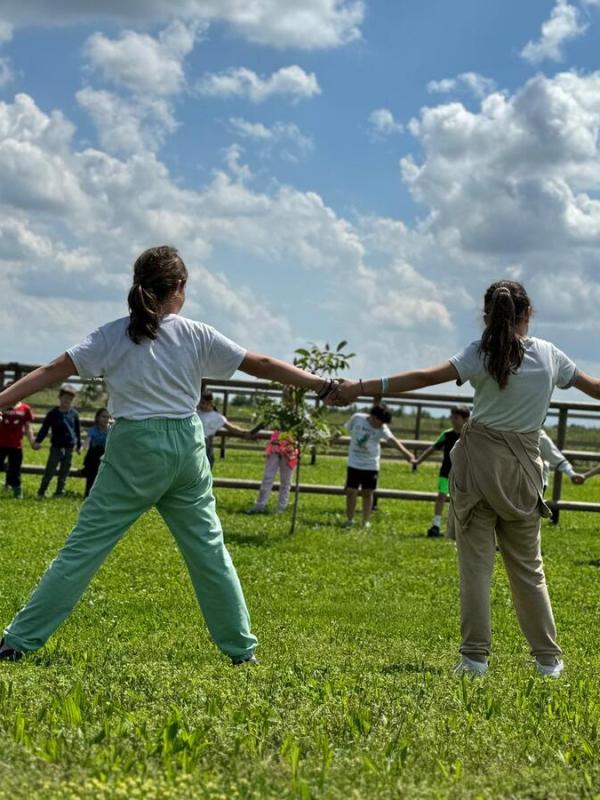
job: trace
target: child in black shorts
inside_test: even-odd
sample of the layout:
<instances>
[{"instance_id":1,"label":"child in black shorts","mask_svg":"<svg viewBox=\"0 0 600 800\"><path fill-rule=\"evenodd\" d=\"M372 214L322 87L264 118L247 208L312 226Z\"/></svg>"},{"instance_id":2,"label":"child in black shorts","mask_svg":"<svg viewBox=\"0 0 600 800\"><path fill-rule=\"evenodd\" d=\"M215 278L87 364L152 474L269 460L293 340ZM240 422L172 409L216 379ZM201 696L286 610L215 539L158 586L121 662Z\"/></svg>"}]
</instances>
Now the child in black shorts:
<instances>
[{"instance_id":1,"label":"child in black shorts","mask_svg":"<svg viewBox=\"0 0 600 800\"><path fill-rule=\"evenodd\" d=\"M345 425L351 436L349 448L346 487L346 508L347 518L342 527L352 527L358 492L362 487L362 526L368 529L373 500L373 495L376 488L380 462L381 440L388 441L402 453L410 464L414 463L413 456L392 433L388 425L391 421L391 413L384 404L372 406L368 414L355 413Z\"/></svg>"}]
</instances>

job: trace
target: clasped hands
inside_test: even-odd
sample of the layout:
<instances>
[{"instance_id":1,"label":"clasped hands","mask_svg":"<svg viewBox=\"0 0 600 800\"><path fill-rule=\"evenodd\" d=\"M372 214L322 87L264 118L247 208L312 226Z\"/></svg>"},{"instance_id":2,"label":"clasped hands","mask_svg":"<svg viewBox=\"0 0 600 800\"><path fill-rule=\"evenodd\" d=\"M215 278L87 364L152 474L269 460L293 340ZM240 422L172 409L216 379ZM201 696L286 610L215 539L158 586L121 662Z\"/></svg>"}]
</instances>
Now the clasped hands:
<instances>
[{"instance_id":1,"label":"clasped hands","mask_svg":"<svg viewBox=\"0 0 600 800\"><path fill-rule=\"evenodd\" d=\"M348 405L355 401L361 394L359 381L348 380L344 379L335 379L329 392L322 400L328 406L343 406Z\"/></svg>"}]
</instances>

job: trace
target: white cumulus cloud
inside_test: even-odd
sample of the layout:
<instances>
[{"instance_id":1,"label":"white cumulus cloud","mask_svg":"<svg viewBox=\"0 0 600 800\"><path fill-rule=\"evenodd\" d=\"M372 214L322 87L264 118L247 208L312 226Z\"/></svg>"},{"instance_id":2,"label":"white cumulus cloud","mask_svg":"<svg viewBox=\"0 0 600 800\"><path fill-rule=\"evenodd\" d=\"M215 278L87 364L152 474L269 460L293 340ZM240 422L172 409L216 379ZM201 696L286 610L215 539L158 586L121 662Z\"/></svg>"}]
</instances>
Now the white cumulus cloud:
<instances>
[{"instance_id":1,"label":"white cumulus cloud","mask_svg":"<svg viewBox=\"0 0 600 800\"><path fill-rule=\"evenodd\" d=\"M600 73L564 72L549 78L539 74L513 93L491 91L473 111L460 102L434 102L409 123L415 152L401 161L403 181L422 211L417 222L336 211L323 195L253 174L244 157L270 147L290 147L299 130L291 123L232 117L224 123L236 141L224 150L224 164L200 180L177 181L157 155L157 148L174 124L164 95L121 97L103 90L84 88L77 97L98 126L98 142L93 146L80 144L65 114L43 110L24 93L0 107L0 339L17 343L9 356L31 360L50 356L108 318L123 313L131 261L148 244L166 241L178 245L192 273L187 314L210 321L248 346L286 356L302 341L348 338L360 355L355 368L369 374L439 361L478 333L482 292L491 280L508 273L525 281L537 309L534 332L551 338L583 362L597 363L600 256ZM36 336L14 337L33 303L38 308Z\"/></svg>"},{"instance_id":2,"label":"white cumulus cloud","mask_svg":"<svg viewBox=\"0 0 600 800\"><path fill-rule=\"evenodd\" d=\"M185 84L183 61L193 48L198 31L196 26L187 26L179 21L175 21L155 38L147 34L130 31L124 31L117 39L112 39L101 33L96 33L89 37L83 50L91 66L102 74L107 81L140 94L169 95L182 91Z\"/></svg>"},{"instance_id":3,"label":"white cumulus cloud","mask_svg":"<svg viewBox=\"0 0 600 800\"><path fill-rule=\"evenodd\" d=\"M280 69L268 76L262 77L253 71L244 67L234 68L218 73L208 73L197 83L197 89L200 94L208 96L225 98L238 97L245 98L255 103L260 103L274 96L280 96L288 98L293 102L313 97L321 92L315 73L307 73L300 66L292 65Z\"/></svg>"},{"instance_id":4,"label":"white cumulus cloud","mask_svg":"<svg viewBox=\"0 0 600 800\"><path fill-rule=\"evenodd\" d=\"M53 0L52 4L44 0L2 0L2 18L15 26L33 25L82 24L96 23L98 19L106 19L122 25L135 25L158 24L178 19L206 23L220 22L226 25L235 33L251 42L278 47L295 47L307 49L337 47L359 39L361 34L360 29L365 13L365 3L361 0L303 0L302 4L294 0L171 0L88 0L84 4L78 0Z\"/></svg>"},{"instance_id":5,"label":"white cumulus cloud","mask_svg":"<svg viewBox=\"0 0 600 800\"><path fill-rule=\"evenodd\" d=\"M484 99L477 113L454 101L422 110L419 118L410 122L410 129L422 148L422 157L407 157L401 160L402 176L414 198L427 209L427 214L416 227L405 232L390 228L389 237L394 235L396 249L421 272L453 274L455 285L468 290L474 310L480 305L480 295L487 282L503 274L517 275L530 289L537 312L535 326L540 335L560 338L558 342L590 362L599 360L592 345L600 331L595 305L600 267L600 72L585 74L566 72L548 78L539 74L512 95L496 93ZM587 331L587 336L574 339L569 330ZM386 236L385 227L378 229L379 247ZM550 303L550 295L556 290L555 300Z\"/></svg>"},{"instance_id":6,"label":"white cumulus cloud","mask_svg":"<svg viewBox=\"0 0 600 800\"><path fill-rule=\"evenodd\" d=\"M12 82L14 78L14 74L11 62L9 58L4 56L0 56L0 89ZM0 45L8 42L12 39L13 33L13 26L2 20L0 20Z\"/></svg>"},{"instance_id":7,"label":"white cumulus cloud","mask_svg":"<svg viewBox=\"0 0 600 800\"><path fill-rule=\"evenodd\" d=\"M0 88L4 87L13 81L14 77L13 69L10 60L6 57L0 57Z\"/></svg>"},{"instance_id":8,"label":"white cumulus cloud","mask_svg":"<svg viewBox=\"0 0 600 800\"><path fill-rule=\"evenodd\" d=\"M421 316L427 317L428 349L445 342L454 329L444 293L432 297L432 279L420 275L421 268L395 256L392 264L376 270L368 264L368 247L359 228L330 208L319 194L272 181L264 190L257 190L240 145L233 145L224 152L225 168L217 169L204 184L194 189L180 187L144 141L134 151L108 152L102 143L111 128L113 95L86 89L78 100L99 115L107 114L106 129L99 125L100 147L77 147L72 124L60 113L44 113L27 94L0 105L0 201L3 211L0 233L0 333L17 330L18 320L33 303L44 306L36 316L36 336L21 336L9 357L32 361L48 358L106 319L122 314L134 255L151 243L171 242L178 246L192 273L186 314L209 321L246 345L288 358L297 345L315 338L332 339L346 333L349 320L390 327L389 343L417 356L420 345L406 338ZM299 288L291 291L288 281L274 280L266 295L253 289L258 270L284 272ZM231 279L221 254L235 249L249 266L247 274ZM282 134L276 125L239 124L253 140ZM311 310L309 316L292 324L286 318L304 304ZM311 294L306 296L304 271L310 271ZM322 312L315 328L315 308ZM61 322L60 306L68 307Z\"/></svg>"},{"instance_id":9,"label":"white cumulus cloud","mask_svg":"<svg viewBox=\"0 0 600 800\"><path fill-rule=\"evenodd\" d=\"M259 122L251 122L243 118L235 117L229 119L229 126L232 132L242 138L257 143L261 146L261 155L266 156L276 155L290 161L297 161L309 154L315 148L312 138L302 133L298 126L293 123L277 121L271 127Z\"/></svg>"},{"instance_id":10,"label":"white cumulus cloud","mask_svg":"<svg viewBox=\"0 0 600 800\"><path fill-rule=\"evenodd\" d=\"M587 25L581 21L581 16L577 7L564 0L557 0L549 19L542 24L541 35L537 41L530 40L525 46L521 52L522 57L534 64L538 64L545 60L560 61L564 60L564 44L582 35L587 29Z\"/></svg>"},{"instance_id":11,"label":"white cumulus cloud","mask_svg":"<svg viewBox=\"0 0 600 800\"><path fill-rule=\"evenodd\" d=\"M427 85L428 92L433 93L444 93L448 94L467 90L478 98L482 98L493 92L496 88L495 81L480 74L475 72L465 72L460 74L455 78L449 78L438 80L432 80Z\"/></svg>"},{"instance_id":12,"label":"white cumulus cloud","mask_svg":"<svg viewBox=\"0 0 600 800\"><path fill-rule=\"evenodd\" d=\"M369 133L372 139L382 139L396 133L401 133L403 130L403 126L395 120L393 113L388 108L379 108L372 111L369 116Z\"/></svg>"},{"instance_id":13,"label":"white cumulus cloud","mask_svg":"<svg viewBox=\"0 0 600 800\"><path fill-rule=\"evenodd\" d=\"M148 96L129 100L110 92L87 87L77 92L76 98L80 106L86 110L98 132L99 142L108 153L133 153L147 149L154 151L158 149L168 135L176 130L177 124L171 108L164 98Z\"/></svg>"},{"instance_id":14,"label":"white cumulus cloud","mask_svg":"<svg viewBox=\"0 0 600 800\"><path fill-rule=\"evenodd\" d=\"M0 44L8 42L12 39L13 33L13 26L6 21L0 20Z\"/></svg>"}]
</instances>

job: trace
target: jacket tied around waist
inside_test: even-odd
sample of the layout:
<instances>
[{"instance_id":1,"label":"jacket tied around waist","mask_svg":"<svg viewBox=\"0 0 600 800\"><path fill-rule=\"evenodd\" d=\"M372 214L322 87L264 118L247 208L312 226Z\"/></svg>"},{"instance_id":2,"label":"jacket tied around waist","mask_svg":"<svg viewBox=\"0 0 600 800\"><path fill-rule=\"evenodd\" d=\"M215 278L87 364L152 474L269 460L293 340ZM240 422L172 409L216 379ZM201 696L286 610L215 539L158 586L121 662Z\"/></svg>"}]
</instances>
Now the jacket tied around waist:
<instances>
[{"instance_id":1,"label":"jacket tied around waist","mask_svg":"<svg viewBox=\"0 0 600 800\"><path fill-rule=\"evenodd\" d=\"M457 529L466 534L475 507L482 501L487 503L501 519L509 522L527 519L536 514L548 518L551 513L543 498L543 465L539 449L539 431L525 433L498 431L471 420L462 429L461 437L451 452L452 468L450 475L450 510L448 524L448 536L454 539Z\"/></svg>"}]
</instances>

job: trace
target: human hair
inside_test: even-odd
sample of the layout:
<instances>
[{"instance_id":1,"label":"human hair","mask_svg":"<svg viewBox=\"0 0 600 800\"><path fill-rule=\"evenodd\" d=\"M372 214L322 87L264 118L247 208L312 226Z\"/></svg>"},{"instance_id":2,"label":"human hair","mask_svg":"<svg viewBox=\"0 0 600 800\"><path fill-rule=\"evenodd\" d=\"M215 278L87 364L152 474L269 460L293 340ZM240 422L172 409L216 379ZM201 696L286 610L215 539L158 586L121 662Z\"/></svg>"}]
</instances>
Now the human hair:
<instances>
[{"instance_id":1,"label":"human hair","mask_svg":"<svg viewBox=\"0 0 600 800\"><path fill-rule=\"evenodd\" d=\"M166 300L173 294L180 284L186 284L188 273L185 264L174 247L165 245L150 248L141 253L135 261L133 269L133 282L128 295L128 303L130 320L127 330L128 335L134 343L140 344L144 338L156 339L162 315L162 307Z\"/></svg>"},{"instance_id":2,"label":"human hair","mask_svg":"<svg viewBox=\"0 0 600 800\"><path fill-rule=\"evenodd\" d=\"M109 414L108 409L104 407L97 409L94 416L94 424L98 424L99 419L100 415L104 413Z\"/></svg>"},{"instance_id":3,"label":"human hair","mask_svg":"<svg viewBox=\"0 0 600 800\"><path fill-rule=\"evenodd\" d=\"M465 405L456 405L450 408L450 412L451 416L456 415L463 417L464 420L469 419L471 413L469 408Z\"/></svg>"},{"instance_id":4,"label":"human hair","mask_svg":"<svg viewBox=\"0 0 600 800\"><path fill-rule=\"evenodd\" d=\"M487 290L484 297L484 317L485 327L480 344L480 352L484 354L486 371L495 379L501 390L507 386L510 375L515 373L521 365L524 355L524 348L522 340L516 330L518 324L524 319L531 304L526 291L520 283L508 280L501 280L492 284Z\"/></svg>"},{"instance_id":5,"label":"human hair","mask_svg":"<svg viewBox=\"0 0 600 800\"><path fill-rule=\"evenodd\" d=\"M370 408L369 415L374 417L380 421L385 424L389 424L392 419L392 415L388 407L384 404L375 404Z\"/></svg>"},{"instance_id":6,"label":"human hair","mask_svg":"<svg viewBox=\"0 0 600 800\"><path fill-rule=\"evenodd\" d=\"M215 405L213 396L212 392L206 391L201 393L201 402L209 403L212 405L213 409L215 409Z\"/></svg>"}]
</instances>

